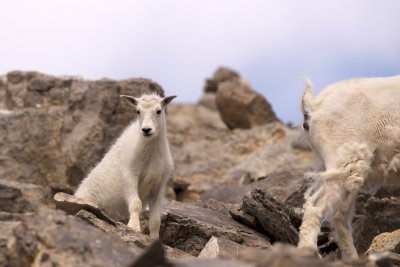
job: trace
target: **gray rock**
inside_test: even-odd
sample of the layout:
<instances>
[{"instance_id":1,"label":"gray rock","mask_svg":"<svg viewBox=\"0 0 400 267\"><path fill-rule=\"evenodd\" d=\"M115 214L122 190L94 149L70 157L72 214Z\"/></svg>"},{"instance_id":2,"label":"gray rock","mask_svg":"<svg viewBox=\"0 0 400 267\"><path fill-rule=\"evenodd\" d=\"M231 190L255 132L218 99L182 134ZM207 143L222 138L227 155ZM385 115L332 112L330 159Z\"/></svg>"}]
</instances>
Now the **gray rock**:
<instances>
[{"instance_id":1,"label":"gray rock","mask_svg":"<svg viewBox=\"0 0 400 267\"><path fill-rule=\"evenodd\" d=\"M356 213L357 215L353 221L352 225L353 227L353 237L355 245L359 254L362 254L368 250L375 236L385 232L391 232L400 229L400 223L399 219L400 213L400 197L383 198L373 197L375 196L368 197L362 201L361 200L367 196L361 194L358 199L358 207Z\"/></svg>"},{"instance_id":2,"label":"gray rock","mask_svg":"<svg viewBox=\"0 0 400 267\"><path fill-rule=\"evenodd\" d=\"M7 262L7 266L117 266L131 266L141 251L138 247L120 240L116 237L87 224L75 217L66 215L64 212L48 209L41 209L36 215L25 219L18 225L8 237L6 254Z\"/></svg>"},{"instance_id":3,"label":"gray rock","mask_svg":"<svg viewBox=\"0 0 400 267\"><path fill-rule=\"evenodd\" d=\"M126 242L134 245L140 248L148 248L154 240L153 240L147 235L140 232L136 232L126 225L120 222L118 222L114 225L106 221L99 218L94 214L90 212L85 210L81 210L75 215L78 217L92 225L102 230L107 233L113 234ZM166 257L170 259L190 258L194 257L189 254L181 250L167 246L168 245L163 245L165 251Z\"/></svg>"},{"instance_id":4,"label":"gray rock","mask_svg":"<svg viewBox=\"0 0 400 267\"><path fill-rule=\"evenodd\" d=\"M59 209L60 209L71 215L76 215L79 211L84 210L88 211L94 214L94 215L110 224L115 226L116 222L112 219L99 208L96 204L92 203L80 198L61 192L57 192L54 197L55 205Z\"/></svg>"},{"instance_id":5,"label":"gray rock","mask_svg":"<svg viewBox=\"0 0 400 267\"><path fill-rule=\"evenodd\" d=\"M267 100L260 94L246 87L241 80L229 80L219 84L215 102L222 119L230 129L241 128L250 128L257 125L261 125L277 121L279 121Z\"/></svg>"},{"instance_id":6,"label":"gray rock","mask_svg":"<svg viewBox=\"0 0 400 267\"><path fill-rule=\"evenodd\" d=\"M162 224L160 235L164 243L172 247L177 248L189 253L194 256L197 256L212 236L224 238L240 244L244 246L266 248L270 248L270 243L267 237L258 232L239 223L227 216L215 211L189 204L173 201L165 207L165 218Z\"/></svg>"},{"instance_id":7,"label":"gray rock","mask_svg":"<svg viewBox=\"0 0 400 267\"><path fill-rule=\"evenodd\" d=\"M256 218L270 238L274 241L279 241L297 245L298 239L298 230L297 230L301 223L301 218L293 211L288 206L267 194L266 192L259 189L255 189L249 194L244 197L241 207L242 211Z\"/></svg>"},{"instance_id":8,"label":"gray rock","mask_svg":"<svg viewBox=\"0 0 400 267\"><path fill-rule=\"evenodd\" d=\"M222 82L233 79L240 79L240 74L235 71L231 69L224 67L219 67L214 73L212 78L211 79L207 79L204 88L204 92L209 93L215 93L218 89L218 87Z\"/></svg>"},{"instance_id":9,"label":"gray rock","mask_svg":"<svg viewBox=\"0 0 400 267\"><path fill-rule=\"evenodd\" d=\"M0 211L7 212L18 213L27 212L31 212L37 210L38 208L46 205L50 205L51 193L49 189L44 187L32 184L26 183L22 183L11 181L4 180L0 179Z\"/></svg>"},{"instance_id":10,"label":"gray rock","mask_svg":"<svg viewBox=\"0 0 400 267\"><path fill-rule=\"evenodd\" d=\"M75 215L78 217L92 225L97 227L105 232L113 234L125 241L141 248L145 248L149 246L152 241L149 236L142 233L136 232L131 229L131 228L124 224L119 222L111 225L108 221L100 219L94 214L86 210L81 210Z\"/></svg>"}]
</instances>

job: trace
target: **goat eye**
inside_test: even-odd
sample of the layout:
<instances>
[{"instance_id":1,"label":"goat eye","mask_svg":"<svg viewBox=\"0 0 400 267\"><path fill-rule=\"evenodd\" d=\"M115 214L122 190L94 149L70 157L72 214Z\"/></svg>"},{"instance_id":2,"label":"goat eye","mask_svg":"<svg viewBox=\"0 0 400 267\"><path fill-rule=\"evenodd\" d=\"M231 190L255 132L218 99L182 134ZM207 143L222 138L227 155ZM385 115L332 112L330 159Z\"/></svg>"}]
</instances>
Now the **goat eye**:
<instances>
[{"instance_id":1,"label":"goat eye","mask_svg":"<svg viewBox=\"0 0 400 267\"><path fill-rule=\"evenodd\" d=\"M161 110L157 110L157 114L161 114Z\"/></svg>"},{"instance_id":2,"label":"goat eye","mask_svg":"<svg viewBox=\"0 0 400 267\"><path fill-rule=\"evenodd\" d=\"M140 115L140 111L138 110L135 112L139 115Z\"/></svg>"}]
</instances>

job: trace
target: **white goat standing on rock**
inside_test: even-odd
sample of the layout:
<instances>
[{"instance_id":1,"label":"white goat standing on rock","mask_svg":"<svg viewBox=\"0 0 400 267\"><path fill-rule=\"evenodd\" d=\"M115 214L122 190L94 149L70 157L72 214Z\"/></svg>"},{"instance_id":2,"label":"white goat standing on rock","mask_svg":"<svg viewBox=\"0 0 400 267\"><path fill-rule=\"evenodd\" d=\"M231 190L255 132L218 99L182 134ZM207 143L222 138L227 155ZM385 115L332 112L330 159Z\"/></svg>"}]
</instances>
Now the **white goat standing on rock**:
<instances>
[{"instance_id":1,"label":"white goat standing on rock","mask_svg":"<svg viewBox=\"0 0 400 267\"><path fill-rule=\"evenodd\" d=\"M129 217L128 227L140 232L139 216L144 205L149 204L150 216L149 221L150 237L155 238L159 237L161 207L166 185L173 172L173 162L167 137L166 112L166 106L175 96L162 98L157 95L143 95L139 98L124 95L120 96L134 106L138 115L138 119L129 125L101 161L82 182L74 195L96 204L114 219L121 220Z\"/></svg>"},{"instance_id":2,"label":"white goat standing on rock","mask_svg":"<svg viewBox=\"0 0 400 267\"><path fill-rule=\"evenodd\" d=\"M303 127L313 148L323 160L325 165L325 171L312 174L316 181L306 194L306 198L303 221L300 230L300 235L298 247L307 247L317 251L317 237L320 231L321 220L330 219L336 231L336 238L344 260L356 259L358 255L353 242L351 224L354 213L356 195L364 184L386 186L400 185L400 76L384 78L369 78L348 80L329 86L317 98L311 95L312 87L311 82L307 80L307 87L302 100L302 109L305 121Z\"/></svg>"}]
</instances>

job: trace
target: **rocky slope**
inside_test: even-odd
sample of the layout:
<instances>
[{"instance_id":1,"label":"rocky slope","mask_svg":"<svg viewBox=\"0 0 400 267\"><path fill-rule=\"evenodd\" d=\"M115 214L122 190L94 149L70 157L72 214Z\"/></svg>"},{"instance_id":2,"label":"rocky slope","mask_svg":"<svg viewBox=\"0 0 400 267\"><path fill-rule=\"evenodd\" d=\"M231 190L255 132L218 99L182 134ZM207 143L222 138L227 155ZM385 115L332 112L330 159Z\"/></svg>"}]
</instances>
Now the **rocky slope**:
<instances>
[{"instance_id":1,"label":"rocky slope","mask_svg":"<svg viewBox=\"0 0 400 267\"><path fill-rule=\"evenodd\" d=\"M355 241L359 254L390 251L385 257L363 258L356 262L344 263L337 261L339 253L329 227L324 227L318 239L323 260L308 252L295 249L302 212L302 195L308 184L303 172L322 168L321 163L303 140L298 129L285 125L277 119L270 104L234 71L220 68L206 84L204 96L198 104L172 104L168 111L168 132L176 166L163 209L160 241L151 240L148 235L147 212L142 213L142 233L136 233L121 222L116 222L94 206L70 195L84 176L96 163L129 121L136 117L129 107L119 100L119 94L139 95L145 92L164 93L159 85L147 79L111 80L88 81L75 77L55 77L33 72L10 72L0 80L0 266L320 266L390 266L390 260L400 264L398 232L393 232L400 228L398 209L400 201L396 192L379 191L375 196L360 194L356 218L353 223ZM224 108L233 104L241 108ZM385 231L394 233L377 236Z\"/></svg>"}]
</instances>

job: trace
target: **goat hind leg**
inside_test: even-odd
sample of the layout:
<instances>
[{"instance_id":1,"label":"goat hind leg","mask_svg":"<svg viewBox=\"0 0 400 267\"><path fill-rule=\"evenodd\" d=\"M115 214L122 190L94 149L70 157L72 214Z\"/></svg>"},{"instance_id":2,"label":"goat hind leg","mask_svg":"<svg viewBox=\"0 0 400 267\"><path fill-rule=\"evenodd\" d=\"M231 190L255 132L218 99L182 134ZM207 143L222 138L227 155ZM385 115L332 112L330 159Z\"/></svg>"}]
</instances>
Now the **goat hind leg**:
<instances>
[{"instance_id":1,"label":"goat hind leg","mask_svg":"<svg viewBox=\"0 0 400 267\"><path fill-rule=\"evenodd\" d=\"M342 260L347 261L354 260L358 258L358 254L354 244L352 233L352 227L351 225L354 214L355 206L355 200L357 193L353 192L347 196L347 198L341 205L340 209L332 219L332 223L335 229L336 234L336 238L339 247L341 251Z\"/></svg>"},{"instance_id":2,"label":"goat hind leg","mask_svg":"<svg viewBox=\"0 0 400 267\"><path fill-rule=\"evenodd\" d=\"M302 224L300 228L298 248L310 248L315 251L318 251L317 243L318 235L320 232L322 218L330 217L330 213L336 212L340 200L340 196L337 192L330 189L336 184L328 183L322 183L316 191L311 195L306 197L306 202L304 206L304 211L303 220ZM333 194L328 194L331 192Z\"/></svg>"}]
</instances>

